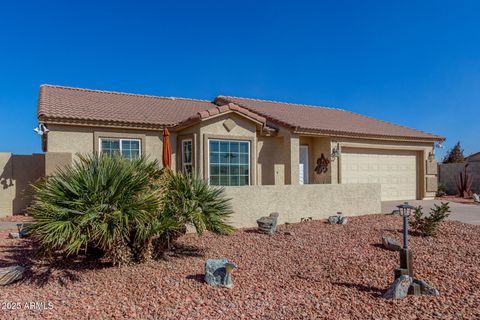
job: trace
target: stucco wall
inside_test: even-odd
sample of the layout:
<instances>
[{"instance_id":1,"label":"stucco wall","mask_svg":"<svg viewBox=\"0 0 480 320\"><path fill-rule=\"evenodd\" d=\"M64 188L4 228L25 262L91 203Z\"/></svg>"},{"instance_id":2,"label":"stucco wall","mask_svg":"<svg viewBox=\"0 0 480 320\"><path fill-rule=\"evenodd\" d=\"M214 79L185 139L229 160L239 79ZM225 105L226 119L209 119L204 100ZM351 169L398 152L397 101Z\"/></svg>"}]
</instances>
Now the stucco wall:
<instances>
[{"instance_id":1,"label":"stucco wall","mask_svg":"<svg viewBox=\"0 0 480 320\"><path fill-rule=\"evenodd\" d=\"M53 153L25 155L16 155L9 153L0 153L0 216L7 216L24 212L26 208L31 202L33 194L30 184L35 182L46 175L54 172L63 165L70 164L72 160L71 154L67 153Z\"/></svg>"},{"instance_id":2,"label":"stucco wall","mask_svg":"<svg viewBox=\"0 0 480 320\"><path fill-rule=\"evenodd\" d=\"M285 167L283 155L284 154L283 147L283 137L259 137L257 145L258 154L257 167L257 185L283 185L285 180L284 175Z\"/></svg>"},{"instance_id":3,"label":"stucco wall","mask_svg":"<svg viewBox=\"0 0 480 320\"><path fill-rule=\"evenodd\" d=\"M225 187L226 196L232 199L234 214L230 222L236 227L257 227L256 220L273 212L279 212L279 223L288 222L292 223L299 222L301 218L324 219L341 211L345 215L350 216L375 213L381 213L380 196L380 184L341 184L337 185L323 184L315 185L256 186L240 187Z\"/></svg>"},{"instance_id":4,"label":"stucco wall","mask_svg":"<svg viewBox=\"0 0 480 320\"><path fill-rule=\"evenodd\" d=\"M439 164L438 168L439 176L439 183L443 184L446 188L447 194L454 195L458 193L456 182L459 177L460 172L464 172L465 163L453 163L451 164ZM467 168L467 172L472 178L472 191L480 195L480 162L470 162Z\"/></svg>"},{"instance_id":5,"label":"stucco wall","mask_svg":"<svg viewBox=\"0 0 480 320\"><path fill-rule=\"evenodd\" d=\"M118 128L88 127L76 126L65 126L50 124L48 126L50 131L48 134L48 152L65 152L75 154L80 153L87 154L98 150L98 137L131 138L137 138L142 140L142 153L153 159L157 159L161 165L163 141L162 140L162 131L158 130L133 130ZM175 146L176 140L175 134L173 132L170 137L172 146ZM175 165L176 148L172 148L172 163Z\"/></svg>"}]
</instances>

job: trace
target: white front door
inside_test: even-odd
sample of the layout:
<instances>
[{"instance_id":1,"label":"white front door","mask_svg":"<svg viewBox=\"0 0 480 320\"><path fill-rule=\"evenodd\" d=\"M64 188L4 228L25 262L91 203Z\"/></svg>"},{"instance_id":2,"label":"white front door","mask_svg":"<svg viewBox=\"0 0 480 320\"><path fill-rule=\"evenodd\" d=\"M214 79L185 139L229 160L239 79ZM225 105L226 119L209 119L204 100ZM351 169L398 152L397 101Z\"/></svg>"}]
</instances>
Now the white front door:
<instances>
[{"instance_id":1,"label":"white front door","mask_svg":"<svg viewBox=\"0 0 480 320\"><path fill-rule=\"evenodd\" d=\"M300 145L299 166L299 184L307 184L309 183L308 178L308 145Z\"/></svg>"}]
</instances>

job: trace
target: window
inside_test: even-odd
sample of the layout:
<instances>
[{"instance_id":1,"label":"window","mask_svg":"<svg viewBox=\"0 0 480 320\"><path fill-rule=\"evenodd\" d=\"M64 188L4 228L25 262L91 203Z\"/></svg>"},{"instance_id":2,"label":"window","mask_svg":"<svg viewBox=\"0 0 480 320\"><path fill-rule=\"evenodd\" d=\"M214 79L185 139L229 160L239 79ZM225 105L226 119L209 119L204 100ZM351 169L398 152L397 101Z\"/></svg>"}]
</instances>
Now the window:
<instances>
[{"instance_id":1,"label":"window","mask_svg":"<svg viewBox=\"0 0 480 320\"><path fill-rule=\"evenodd\" d=\"M250 184L250 141L220 140L209 139L209 181L211 185L232 186L241 186Z\"/></svg>"},{"instance_id":2,"label":"window","mask_svg":"<svg viewBox=\"0 0 480 320\"><path fill-rule=\"evenodd\" d=\"M187 140L182 140L182 171L185 173L192 173L193 169L192 152L192 140L190 139L185 139Z\"/></svg>"},{"instance_id":3,"label":"window","mask_svg":"<svg viewBox=\"0 0 480 320\"><path fill-rule=\"evenodd\" d=\"M104 138L100 138L100 153L104 153L108 155L112 155L116 153L120 154L124 157L128 159L140 158L140 139L124 139Z\"/></svg>"}]
</instances>

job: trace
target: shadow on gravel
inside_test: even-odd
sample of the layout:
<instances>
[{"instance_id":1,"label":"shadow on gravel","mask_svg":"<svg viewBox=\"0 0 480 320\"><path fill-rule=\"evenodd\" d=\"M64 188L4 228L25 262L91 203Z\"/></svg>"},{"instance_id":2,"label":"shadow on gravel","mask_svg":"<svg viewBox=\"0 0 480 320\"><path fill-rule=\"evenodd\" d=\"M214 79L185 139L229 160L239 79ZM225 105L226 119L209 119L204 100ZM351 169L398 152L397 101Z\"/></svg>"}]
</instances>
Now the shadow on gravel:
<instances>
[{"instance_id":1,"label":"shadow on gravel","mask_svg":"<svg viewBox=\"0 0 480 320\"><path fill-rule=\"evenodd\" d=\"M182 258L187 257L204 257L205 255L205 248L200 247L192 245L176 244L175 245L171 250L166 252L166 254L170 257Z\"/></svg>"},{"instance_id":2,"label":"shadow on gravel","mask_svg":"<svg viewBox=\"0 0 480 320\"><path fill-rule=\"evenodd\" d=\"M385 291L386 290L375 287L371 286L366 286L362 284L349 283L343 282L334 282L332 284L349 288L355 289L359 291L368 293L375 297L382 297Z\"/></svg>"},{"instance_id":3,"label":"shadow on gravel","mask_svg":"<svg viewBox=\"0 0 480 320\"><path fill-rule=\"evenodd\" d=\"M38 248L34 245L32 241L26 238L22 242L11 246L0 246L0 249L3 253L3 258L0 259L0 267L5 267L15 265L20 265L25 267L24 278L22 281L39 287L43 287L52 281L56 281L63 286L70 282L77 282L81 280L79 276L81 271L88 270L101 269L112 266L109 264L96 261L90 261L86 259L67 259L63 257L55 257L45 258L38 255Z\"/></svg>"},{"instance_id":4,"label":"shadow on gravel","mask_svg":"<svg viewBox=\"0 0 480 320\"><path fill-rule=\"evenodd\" d=\"M188 275L186 278L186 279L191 280L193 280L201 283L205 283L204 279L205 275L203 274L196 274L194 275Z\"/></svg>"}]
</instances>

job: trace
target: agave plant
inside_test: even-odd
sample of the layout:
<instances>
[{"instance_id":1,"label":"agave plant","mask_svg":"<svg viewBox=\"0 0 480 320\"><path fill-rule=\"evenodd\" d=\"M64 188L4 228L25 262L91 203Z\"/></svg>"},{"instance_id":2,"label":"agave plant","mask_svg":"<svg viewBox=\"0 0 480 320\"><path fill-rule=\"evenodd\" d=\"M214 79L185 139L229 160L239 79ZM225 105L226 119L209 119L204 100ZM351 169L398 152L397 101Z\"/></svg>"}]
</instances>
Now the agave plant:
<instances>
[{"instance_id":1,"label":"agave plant","mask_svg":"<svg viewBox=\"0 0 480 320\"><path fill-rule=\"evenodd\" d=\"M164 227L172 227L172 224L162 224L162 220L158 219L158 214L161 210L162 171L156 161L149 161L144 158L127 160L119 156L94 155L80 155L78 160L55 175L48 177L34 186L35 196L33 203L29 210L34 219L34 223L31 228L32 235L38 241L45 252L59 251L68 255L75 255L90 248L102 251L117 265L130 262L137 257L144 255L143 250L148 250L148 243L152 242L154 237L161 232Z\"/></svg>"}]
</instances>

